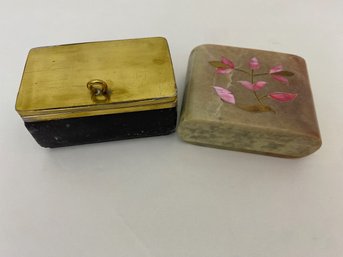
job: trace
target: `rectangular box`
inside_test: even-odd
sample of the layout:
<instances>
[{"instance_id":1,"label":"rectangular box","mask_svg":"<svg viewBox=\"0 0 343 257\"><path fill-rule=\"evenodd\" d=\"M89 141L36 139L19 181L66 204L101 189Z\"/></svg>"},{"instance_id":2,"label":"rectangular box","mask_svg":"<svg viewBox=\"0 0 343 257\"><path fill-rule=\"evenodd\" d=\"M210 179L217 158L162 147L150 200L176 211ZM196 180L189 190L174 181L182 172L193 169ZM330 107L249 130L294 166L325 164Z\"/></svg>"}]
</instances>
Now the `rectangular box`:
<instances>
[{"instance_id":1,"label":"rectangular box","mask_svg":"<svg viewBox=\"0 0 343 257\"><path fill-rule=\"evenodd\" d=\"M317 150L321 145L321 139L318 125L305 61L300 57L294 55L267 51L215 45L203 45L194 49L190 56L185 93L178 132L181 138L185 141L196 144L227 149L291 158L305 156Z\"/></svg>"},{"instance_id":2,"label":"rectangular box","mask_svg":"<svg viewBox=\"0 0 343 257\"><path fill-rule=\"evenodd\" d=\"M175 130L176 120L176 108L177 94L172 64L167 41L163 38L137 39L97 42L35 48L29 52L16 102L16 109L24 121L27 128L39 144L44 147L55 147L122 139L169 134Z\"/></svg>"}]
</instances>

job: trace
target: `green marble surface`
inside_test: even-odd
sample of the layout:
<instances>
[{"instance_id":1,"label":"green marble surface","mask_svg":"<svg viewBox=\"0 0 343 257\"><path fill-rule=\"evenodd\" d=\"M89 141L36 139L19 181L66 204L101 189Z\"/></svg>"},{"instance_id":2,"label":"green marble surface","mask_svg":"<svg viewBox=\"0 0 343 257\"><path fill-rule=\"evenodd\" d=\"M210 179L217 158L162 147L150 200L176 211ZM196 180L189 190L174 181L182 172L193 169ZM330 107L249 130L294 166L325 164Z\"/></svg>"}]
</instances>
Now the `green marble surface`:
<instances>
[{"instance_id":1,"label":"green marble surface","mask_svg":"<svg viewBox=\"0 0 343 257\"><path fill-rule=\"evenodd\" d=\"M179 136L186 142L207 146L290 158L303 157L316 151L321 145L321 139L318 125L306 65L304 59L295 55L250 49L215 45L203 45L195 48L190 55L184 99L178 131ZM235 100L222 98L214 88L216 86L228 91ZM247 88L242 81L248 81L254 88ZM254 57L258 60L257 66L251 61ZM262 86L257 90L254 86ZM262 84L255 83L263 80Z\"/></svg>"}]
</instances>

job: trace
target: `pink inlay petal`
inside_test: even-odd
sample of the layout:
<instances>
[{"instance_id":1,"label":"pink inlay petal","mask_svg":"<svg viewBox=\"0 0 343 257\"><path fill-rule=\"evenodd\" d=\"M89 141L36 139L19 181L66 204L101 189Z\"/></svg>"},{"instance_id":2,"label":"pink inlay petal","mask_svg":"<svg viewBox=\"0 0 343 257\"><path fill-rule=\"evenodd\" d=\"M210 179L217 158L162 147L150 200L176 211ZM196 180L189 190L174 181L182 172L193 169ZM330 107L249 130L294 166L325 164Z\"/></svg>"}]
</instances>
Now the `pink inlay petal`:
<instances>
[{"instance_id":1,"label":"pink inlay petal","mask_svg":"<svg viewBox=\"0 0 343 257\"><path fill-rule=\"evenodd\" d=\"M214 88L217 94L221 99L222 100L226 102L231 104L235 104L235 98L231 91L228 90L224 88L216 86L212 87Z\"/></svg>"},{"instance_id":2,"label":"pink inlay petal","mask_svg":"<svg viewBox=\"0 0 343 257\"><path fill-rule=\"evenodd\" d=\"M234 69L235 65L234 64L230 59L223 57L221 57L221 61L222 63L227 65L232 69Z\"/></svg>"},{"instance_id":3,"label":"pink inlay petal","mask_svg":"<svg viewBox=\"0 0 343 257\"><path fill-rule=\"evenodd\" d=\"M273 79L278 81L284 84L288 84L288 79L283 76L279 75L271 75Z\"/></svg>"},{"instance_id":4,"label":"pink inlay petal","mask_svg":"<svg viewBox=\"0 0 343 257\"><path fill-rule=\"evenodd\" d=\"M297 96L298 95L293 93L279 92L272 92L274 93L270 93L268 96L271 98L281 102L288 102L294 100Z\"/></svg>"},{"instance_id":5,"label":"pink inlay petal","mask_svg":"<svg viewBox=\"0 0 343 257\"><path fill-rule=\"evenodd\" d=\"M246 81L236 81L246 88L250 90L254 90L254 84L250 83L252 82Z\"/></svg>"},{"instance_id":6,"label":"pink inlay petal","mask_svg":"<svg viewBox=\"0 0 343 257\"><path fill-rule=\"evenodd\" d=\"M282 65L279 65L272 67L269 72L271 74L278 72L283 71L283 66Z\"/></svg>"},{"instance_id":7,"label":"pink inlay petal","mask_svg":"<svg viewBox=\"0 0 343 257\"><path fill-rule=\"evenodd\" d=\"M258 90L259 90L264 87L267 83L268 82L263 81L259 81L255 83L254 83L253 87L255 91Z\"/></svg>"},{"instance_id":8,"label":"pink inlay petal","mask_svg":"<svg viewBox=\"0 0 343 257\"><path fill-rule=\"evenodd\" d=\"M234 70L229 68L228 69L224 68L217 68L216 71L217 74L228 74L232 72Z\"/></svg>"},{"instance_id":9,"label":"pink inlay petal","mask_svg":"<svg viewBox=\"0 0 343 257\"><path fill-rule=\"evenodd\" d=\"M249 64L249 65L252 70L256 70L260 68L260 64L257 58L255 57L254 57L250 59Z\"/></svg>"}]
</instances>

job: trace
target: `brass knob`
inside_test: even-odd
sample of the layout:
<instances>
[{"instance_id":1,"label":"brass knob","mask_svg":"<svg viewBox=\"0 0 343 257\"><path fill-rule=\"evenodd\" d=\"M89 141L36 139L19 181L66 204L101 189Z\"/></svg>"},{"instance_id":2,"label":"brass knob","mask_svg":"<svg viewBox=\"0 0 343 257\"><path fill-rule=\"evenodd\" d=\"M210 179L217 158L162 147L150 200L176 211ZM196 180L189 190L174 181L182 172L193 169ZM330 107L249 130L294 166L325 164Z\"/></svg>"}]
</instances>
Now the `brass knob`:
<instances>
[{"instance_id":1,"label":"brass knob","mask_svg":"<svg viewBox=\"0 0 343 257\"><path fill-rule=\"evenodd\" d=\"M94 80L90 80L87 84L87 88L90 90L91 94L91 97L94 102L107 102L109 99L109 95L107 83L105 81L98 79L92 79Z\"/></svg>"}]
</instances>

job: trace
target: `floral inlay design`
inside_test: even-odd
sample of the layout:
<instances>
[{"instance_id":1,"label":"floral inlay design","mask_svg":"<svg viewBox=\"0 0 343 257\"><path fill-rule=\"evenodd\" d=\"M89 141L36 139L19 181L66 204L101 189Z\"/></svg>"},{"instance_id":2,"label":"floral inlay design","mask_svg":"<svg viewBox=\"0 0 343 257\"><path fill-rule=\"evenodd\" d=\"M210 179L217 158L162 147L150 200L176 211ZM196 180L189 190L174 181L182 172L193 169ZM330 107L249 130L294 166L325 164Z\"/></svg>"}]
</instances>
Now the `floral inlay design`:
<instances>
[{"instance_id":1,"label":"floral inlay design","mask_svg":"<svg viewBox=\"0 0 343 257\"><path fill-rule=\"evenodd\" d=\"M213 84L213 87L216 93L224 103L232 104L243 110L251 112L275 112L269 105L265 103L269 99L282 103L293 101L297 96L297 93L285 92L271 92L266 90L268 86L272 87L272 83L267 82L259 79L267 76L271 77L274 82L284 84L287 88L289 85L289 81L287 77L293 76L294 73L283 69L281 64L270 68L268 72L260 72L261 65L259 61L256 57L252 57L249 61L248 66L249 66L249 70L236 67L232 60L225 57L222 57L220 61L210 61L209 64L215 67L215 77L217 74L227 76L229 80L234 72L244 73L248 80L242 80L231 83L230 82L226 88L222 86ZM244 105L237 103L235 95L227 88L236 84L237 84L252 92L252 93L256 100L256 105ZM260 91L267 92L261 94Z\"/></svg>"}]
</instances>

